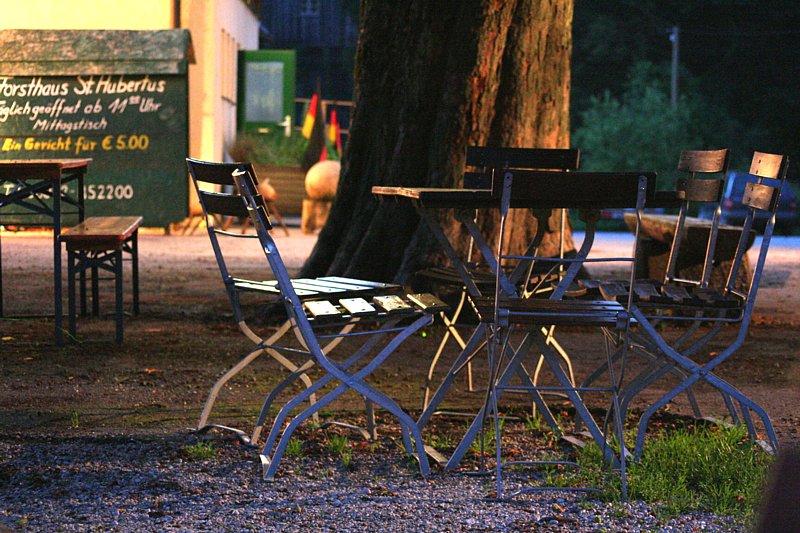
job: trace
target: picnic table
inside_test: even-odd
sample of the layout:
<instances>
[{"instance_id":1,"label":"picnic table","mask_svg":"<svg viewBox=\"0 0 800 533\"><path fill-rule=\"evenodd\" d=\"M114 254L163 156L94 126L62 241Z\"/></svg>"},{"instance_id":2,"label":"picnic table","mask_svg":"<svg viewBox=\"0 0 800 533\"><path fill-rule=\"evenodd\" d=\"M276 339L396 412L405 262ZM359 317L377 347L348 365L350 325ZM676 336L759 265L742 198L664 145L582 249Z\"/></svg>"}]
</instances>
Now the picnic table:
<instances>
[{"instance_id":1,"label":"picnic table","mask_svg":"<svg viewBox=\"0 0 800 533\"><path fill-rule=\"evenodd\" d=\"M638 264L637 278L664 279L666 266L678 219L678 215L646 213L642 217L641 231L645 232L641 246L641 255ZM711 224L710 220L694 217L686 217L685 225L686 233L682 240L682 248L677 267L678 272L686 271L690 276L703 266ZM734 258L741 233L741 227L721 224L718 231L714 266L712 270L712 277L723 279L730 269L730 261ZM746 253L743 257L743 267L740 273L740 281L745 282L749 279L749 267ZM631 232L635 231L636 218L634 213L625 213L625 221ZM755 231L751 230L747 245L748 250L755 240Z\"/></svg>"},{"instance_id":2,"label":"picnic table","mask_svg":"<svg viewBox=\"0 0 800 533\"><path fill-rule=\"evenodd\" d=\"M56 344L60 346L63 342L62 266L60 237L62 230L63 203L75 206L79 221L83 221L85 212L84 179L89 164L92 160L88 158L74 159L0 160L0 215L12 212L14 206L21 209L22 213L14 211L14 216L43 215L49 220L53 228L53 262L55 337ZM0 252L0 317L4 316L2 286L2 257ZM77 192L72 196L64 185L77 180Z\"/></svg>"}]
</instances>

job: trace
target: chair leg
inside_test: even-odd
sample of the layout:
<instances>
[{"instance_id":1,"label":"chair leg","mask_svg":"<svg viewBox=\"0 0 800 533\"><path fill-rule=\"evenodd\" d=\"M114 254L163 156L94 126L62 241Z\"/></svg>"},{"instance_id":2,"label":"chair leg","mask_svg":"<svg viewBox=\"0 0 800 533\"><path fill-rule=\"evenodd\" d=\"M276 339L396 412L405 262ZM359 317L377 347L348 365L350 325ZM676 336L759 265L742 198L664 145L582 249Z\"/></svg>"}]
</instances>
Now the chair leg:
<instances>
[{"instance_id":1,"label":"chair leg","mask_svg":"<svg viewBox=\"0 0 800 533\"><path fill-rule=\"evenodd\" d=\"M481 349L484 342L484 332L485 326L482 325L477 327L467 342L465 347L451 366L446 375L433 395L427 405L417 422L418 427L423 428L429 421L444 398L447 392L454 381L457 373L477 351Z\"/></svg>"},{"instance_id":2,"label":"chair leg","mask_svg":"<svg viewBox=\"0 0 800 533\"><path fill-rule=\"evenodd\" d=\"M273 423L273 427L262 451L261 456L265 479L273 479L284 450L294 430L303 422L345 392L351 389L393 414L404 429L404 443L409 449L413 437L421 474L427 478L430 470L420 430L408 414L392 399L366 383L364 379L369 375L396 350L399 345L422 327L430 323L430 317L424 316L399 331L390 342L380 350L369 363L354 374L348 374L346 370L365 354L360 350L341 364L325 366L329 373L321 378L308 389L291 400L283 407ZM273 453L269 454L289 412L312 392L319 390L334 379L339 380L340 384L315 403L293 418L282 434ZM378 339L385 337L384 333L375 335ZM391 329L395 324L391 324L387 329Z\"/></svg>"}]
</instances>

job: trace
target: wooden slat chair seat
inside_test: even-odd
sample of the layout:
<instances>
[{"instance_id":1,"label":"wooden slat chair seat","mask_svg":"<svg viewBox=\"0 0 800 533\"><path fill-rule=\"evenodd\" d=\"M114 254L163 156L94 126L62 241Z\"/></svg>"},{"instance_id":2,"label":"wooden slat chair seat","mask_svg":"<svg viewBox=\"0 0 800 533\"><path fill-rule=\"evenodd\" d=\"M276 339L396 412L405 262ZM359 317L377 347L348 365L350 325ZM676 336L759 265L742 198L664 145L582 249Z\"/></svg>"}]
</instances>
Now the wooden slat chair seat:
<instances>
[{"instance_id":1,"label":"wooden slat chair seat","mask_svg":"<svg viewBox=\"0 0 800 533\"><path fill-rule=\"evenodd\" d=\"M642 309L684 310L693 313L700 311L711 311L727 309L742 309L745 301L738 295L724 292L718 288L710 287L704 287L675 283L664 283L651 279L637 279L634 285L633 300ZM598 296L607 301L623 302L627 300L630 286L627 280L608 280L592 283L598 280L578 280L579 284L587 289L588 298Z\"/></svg>"},{"instance_id":2,"label":"wooden slat chair seat","mask_svg":"<svg viewBox=\"0 0 800 533\"><path fill-rule=\"evenodd\" d=\"M64 231L59 239L66 244L68 260L68 319L70 335L75 339L77 334L76 305L76 277L80 285L80 309L82 317L87 314L86 293L86 271L91 272L92 300L92 316L99 316L99 271L103 270L113 273L115 282L115 310L116 330L115 339L118 344L123 343L123 252L131 257L132 273L133 315L139 315L138 231L144 219L140 216L94 216L88 218L79 224Z\"/></svg>"},{"instance_id":3,"label":"wooden slat chair seat","mask_svg":"<svg viewBox=\"0 0 800 533\"><path fill-rule=\"evenodd\" d=\"M420 433L411 420L399 407L364 381L369 372L391 354L402 341L432 321L432 315L443 309L443 304L429 295L405 294L399 285L334 276L290 279L270 232L271 225L264 201L257 193L255 175L251 165L239 163L211 163L187 158L187 163L205 213L211 221L229 216L247 216L256 228L256 235L232 233L210 224L208 231L222 277L239 327L248 338L256 344L255 349L227 372L213 386L198 424L198 432L217 427L233 430L241 439L251 444L257 441L270 413L270 407L296 380L302 380L306 389L287 402L275 417L261 454L265 477L270 479L274 476L286 445L296 425L308 418L316 418L317 412L345 390L352 387L367 400L369 429L364 435L375 438L372 402L394 413L402 423L405 448L418 457L423 475L429 472ZM251 435L247 438L241 430L207 422L217 396L227 382L262 353L268 353L291 373L267 395ZM265 253L267 272L274 276L274 280L253 280L233 275L220 243L221 237L252 239ZM289 317L280 328L268 338L259 337L248 324L240 302L240 295L253 292L262 294L268 301L280 301ZM340 343L347 337L363 340L363 345L343 361L334 363L327 357L349 344ZM309 406L286 427L289 412L308 401ZM340 385L318 400L316 396L331 381L339 381ZM203 190L207 184L227 186L224 193ZM311 372L319 368L326 373L312 382ZM389 344L374 354L382 338L389 338ZM358 363L362 365L358 371L351 374L349 369ZM365 364L359 363L372 354L374 359Z\"/></svg>"},{"instance_id":4,"label":"wooden slat chair seat","mask_svg":"<svg viewBox=\"0 0 800 533\"><path fill-rule=\"evenodd\" d=\"M543 325L607 327L612 328L616 327L620 320L630 321L626 314L626 307L621 303L615 301L597 300L504 299L500 301L499 306L502 310L497 318L498 322L507 327L518 325L523 326ZM495 303L492 297L474 299L476 308L482 321L487 322L494 322Z\"/></svg>"}]
</instances>

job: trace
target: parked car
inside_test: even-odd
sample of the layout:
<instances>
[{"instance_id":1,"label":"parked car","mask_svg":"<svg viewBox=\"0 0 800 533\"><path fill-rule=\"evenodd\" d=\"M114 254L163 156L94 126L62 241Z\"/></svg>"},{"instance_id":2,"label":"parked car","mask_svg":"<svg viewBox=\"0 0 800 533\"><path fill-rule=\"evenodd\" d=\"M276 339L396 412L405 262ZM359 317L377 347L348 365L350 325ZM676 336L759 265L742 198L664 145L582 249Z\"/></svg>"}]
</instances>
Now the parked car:
<instances>
[{"instance_id":1,"label":"parked car","mask_svg":"<svg viewBox=\"0 0 800 533\"><path fill-rule=\"evenodd\" d=\"M721 222L725 224L742 225L747 209L741 204L746 182L757 182L757 177L744 172L730 171L728 176L723 197L721 216ZM793 233L797 220L797 197L790 184L786 183L782 191L776 215L776 232L788 235ZM710 206L702 206L698 216L711 219L714 211ZM765 212L754 221L755 228L762 231L767 221Z\"/></svg>"}]
</instances>

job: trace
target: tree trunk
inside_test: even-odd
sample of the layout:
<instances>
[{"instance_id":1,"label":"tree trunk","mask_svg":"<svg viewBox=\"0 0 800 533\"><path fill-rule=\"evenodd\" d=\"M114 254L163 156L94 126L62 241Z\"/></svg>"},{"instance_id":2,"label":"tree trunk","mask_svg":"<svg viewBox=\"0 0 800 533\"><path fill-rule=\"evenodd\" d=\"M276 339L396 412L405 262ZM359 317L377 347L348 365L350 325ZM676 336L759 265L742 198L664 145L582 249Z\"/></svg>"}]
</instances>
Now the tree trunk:
<instances>
[{"instance_id":1,"label":"tree trunk","mask_svg":"<svg viewBox=\"0 0 800 533\"><path fill-rule=\"evenodd\" d=\"M466 146L473 145L523 147L569 147L569 99L571 32L573 0L461 0L445 1L411 0L399 7L393 2L362 0L359 42L356 55L354 111L337 194L329 218L310 257L303 268L302 276L341 275L404 283L414 271L442 260L441 253L428 228L411 207L387 202L379 204L370 192L372 186L447 187L460 186ZM509 250L522 250L536 230L534 218L526 211L513 214L513 231ZM543 251L556 254L560 230L555 211ZM499 225L491 215L480 223L494 243ZM463 232L450 213L440 213L453 237ZM567 230L567 249L573 249L571 233Z\"/></svg>"}]
</instances>

